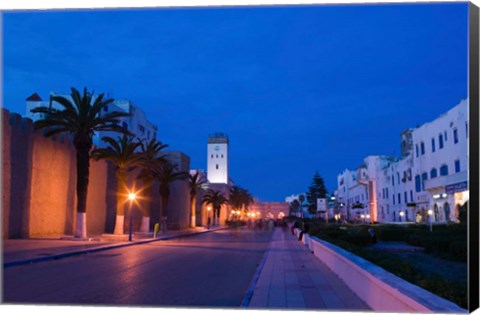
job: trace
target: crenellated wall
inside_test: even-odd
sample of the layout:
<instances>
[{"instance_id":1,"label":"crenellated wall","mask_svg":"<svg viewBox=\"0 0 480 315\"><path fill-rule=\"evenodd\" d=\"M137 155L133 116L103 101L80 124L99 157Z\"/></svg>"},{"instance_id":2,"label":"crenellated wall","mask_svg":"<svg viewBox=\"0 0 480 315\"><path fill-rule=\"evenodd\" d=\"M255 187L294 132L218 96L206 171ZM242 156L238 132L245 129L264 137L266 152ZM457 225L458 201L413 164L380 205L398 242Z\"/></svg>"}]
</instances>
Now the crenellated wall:
<instances>
[{"instance_id":1,"label":"crenellated wall","mask_svg":"<svg viewBox=\"0 0 480 315\"><path fill-rule=\"evenodd\" d=\"M76 164L75 149L67 135L47 138L39 131L34 131L32 121L2 108L2 203L3 239L22 238L55 237L73 234L76 208ZM91 160L87 202L87 234L93 236L113 232L116 213L116 191L117 185L114 166L104 161ZM170 204L178 204L168 211L173 228L186 227L189 210L185 205L189 204L183 183L172 184L172 195ZM138 230L141 222L141 214L139 206L133 206L133 223L134 231ZM159 208L158 186L153 191L154 211ZM130 174L129 183L133 186L135 174ZM189 163L188 157L182 159ZM136 182L137 187L142 183Z\"/></svg>"}]
</instances>

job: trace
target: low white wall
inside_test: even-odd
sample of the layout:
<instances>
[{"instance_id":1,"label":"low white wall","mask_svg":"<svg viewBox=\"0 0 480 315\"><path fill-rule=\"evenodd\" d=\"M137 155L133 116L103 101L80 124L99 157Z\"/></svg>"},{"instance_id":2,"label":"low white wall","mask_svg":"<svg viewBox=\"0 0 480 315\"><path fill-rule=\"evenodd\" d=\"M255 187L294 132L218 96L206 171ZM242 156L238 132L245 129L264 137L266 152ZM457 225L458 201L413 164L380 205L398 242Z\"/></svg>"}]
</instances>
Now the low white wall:
<instances>
[{"instance_id":1,"label":"low white wall","mask_svg":"<svg viewBox=\"0 0 480 315\"><path fill-rule=\"evenodd\" d=\"M468 313L468 311L445 299L410 283L379 267L337 246L304 233L303 242L314 254L319 259L323 262L334 272L366 303L375 311L386 312L421 312L426 313L439 312ZM294 234L298 237L300 230L297 229Z\"/></svg>"}]
</instances>

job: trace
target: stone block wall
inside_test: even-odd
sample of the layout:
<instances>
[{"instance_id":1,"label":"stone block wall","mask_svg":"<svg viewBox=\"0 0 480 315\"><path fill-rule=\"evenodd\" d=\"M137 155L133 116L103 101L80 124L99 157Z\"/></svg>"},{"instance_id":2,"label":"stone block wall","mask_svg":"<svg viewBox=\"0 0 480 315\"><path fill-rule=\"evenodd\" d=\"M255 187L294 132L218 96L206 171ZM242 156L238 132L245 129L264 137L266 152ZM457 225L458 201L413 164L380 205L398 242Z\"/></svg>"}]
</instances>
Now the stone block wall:
<instances>
[{"instance_id":1,"label":"stone block wall","mask_svg":"<svg viewBox=\"0 0 480 315\"><path fill-rule=\"evenodd\" d=\"M76 217L76 151L68 135L56 136L52 138L45 137L41 131L34 131L32 121L2 108L2 209L3 239L20 238L53 237L73 234ZM116 193L117 185L114 166L107 162L91 160L87 204L87 234L93 236L113 232L116 214ZM188 182L177 182L172 185L168 213L172 228L183 228L188 226L190 209ZM133 231L139 230L141 219L141 202L133 207ZM159 211L159 201L158 184L154 184L152 200L154 204L152 213ZM182 168L188 171L189 157L179 152L176 155ZM130 174L129 183L141 190L141 182L135 180L136 174ZM129 224L127 218L124 224Z\"/></svg>"}]
</instances>

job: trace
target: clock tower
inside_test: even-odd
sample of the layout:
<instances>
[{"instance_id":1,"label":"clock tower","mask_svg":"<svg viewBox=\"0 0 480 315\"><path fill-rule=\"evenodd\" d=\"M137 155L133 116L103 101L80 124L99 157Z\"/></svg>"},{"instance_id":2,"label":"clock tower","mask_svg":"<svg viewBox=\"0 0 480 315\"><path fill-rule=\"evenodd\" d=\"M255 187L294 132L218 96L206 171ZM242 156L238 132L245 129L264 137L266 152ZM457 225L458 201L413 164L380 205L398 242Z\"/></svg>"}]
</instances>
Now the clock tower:
<instances>
[{"instance_id":1,"label":"clock tower","mask_svg":"<svg viewBox=\"0 0 480 315\"><path fill-rule=\"evenodd\" d=\"M209 136L208 140L207 153L207 178L210 183L215 183L228 184L229 176L228 151L229 140L226 134L217 132Z\"/></svg>"}]
</instances>

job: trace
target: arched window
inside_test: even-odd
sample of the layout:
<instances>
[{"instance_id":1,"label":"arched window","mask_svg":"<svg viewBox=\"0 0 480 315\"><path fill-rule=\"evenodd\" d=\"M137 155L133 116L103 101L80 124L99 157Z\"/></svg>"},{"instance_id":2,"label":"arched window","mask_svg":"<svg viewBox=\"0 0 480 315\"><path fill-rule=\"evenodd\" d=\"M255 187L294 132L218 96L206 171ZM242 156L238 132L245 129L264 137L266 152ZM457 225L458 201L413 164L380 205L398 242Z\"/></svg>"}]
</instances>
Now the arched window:
<instances>
[{"instance_id":1,"label":"arched window","mask_svg":"<svg viewBox=\"0 0 480 315\"><path fill-rule=\"evenodd\" d=\"M442 165L440 168L440 176L447 176L448 174L448 166L446 165Z\"/></svg>"},{"instance_id":2,"label":"arched window","mask_svg":"<svg viewBox=\"0 0 480 315\"><path fill-rule=\"evenodd\" d=\"M437 177L437 169L433 168L430 173L430 178L432 179L436 177Z\"/></svg>"}]
</instances>

